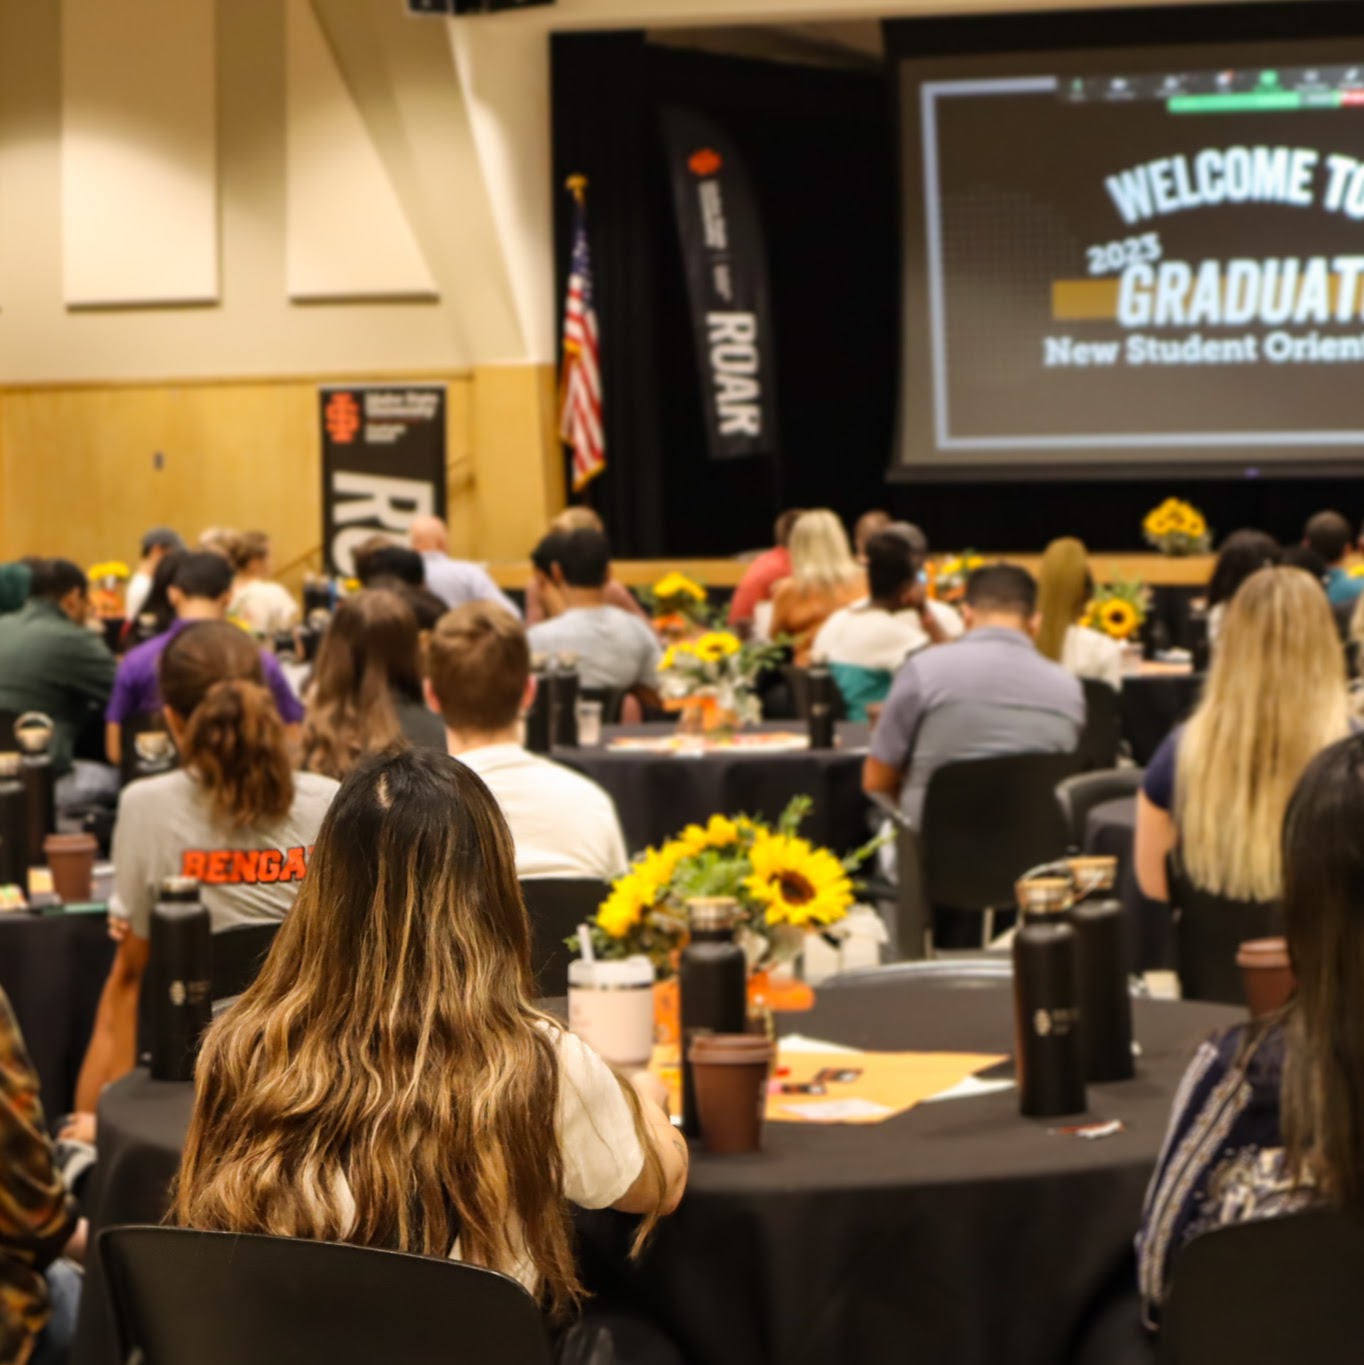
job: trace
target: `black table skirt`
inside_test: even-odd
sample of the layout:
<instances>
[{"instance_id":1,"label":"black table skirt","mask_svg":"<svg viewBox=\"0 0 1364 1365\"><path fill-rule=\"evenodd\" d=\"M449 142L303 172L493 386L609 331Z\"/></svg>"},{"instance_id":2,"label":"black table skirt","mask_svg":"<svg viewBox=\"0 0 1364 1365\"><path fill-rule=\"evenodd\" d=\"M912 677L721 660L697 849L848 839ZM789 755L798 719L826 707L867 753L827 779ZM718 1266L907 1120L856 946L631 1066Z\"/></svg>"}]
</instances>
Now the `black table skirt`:
<instances>
[{"instance_id":1,"label":"black table skirt","mask_svg":"<svg viewBox=\"0 0 1364 1365\"><path fill-rule=\"evenodd\" d=\"M1137 1080L1090 1090L1092 1115L1124 1120L1126 1132L1095 1142L1049 1135L1047 1124L1019 1118L1015 1091L918 1108L882 1125L866 1127L769 1126L764 1153L716 1159L696 1152L687 1196L677 1214L665 1221L641 1266L625 1269L613 1255L625 1219L593 1214L580 1220L593 1285L648 1312L682 1345L693 1365L801 1365L922 1361L942 1365L1059 1365L1082 1360L1089 1327L1132 1298L1132 1239L1179 1077L1197 1039L1241 1015L1219 1006L1137 1002L1137 1035L1144 1049ZM783 1021L806 1034L873 1048L1010 1051L1011 991L996 983L952 987L919 980L822 991L815 1011ZM100 1109L100 1160L91 1207L92 1228L161 1219L192 1106L191 1087L159 1084L136 1072L107 1090ZM96 1273L83 1306L76 1365L113 1365L105 1306ZM1130 1342L1141 1350L1132 1303Z\"/></svg>"},{"instance_id":2,"label":"black table skirt","mask_svg":"<svg viewBox=\"0 0 1364 1365\"><path fill-rule=\"evenodd\" d=\"M108 936L106 916L99 914L37 916L24 913L0 913L0 984L11 1001L42 1084L42 1102L49 1118L71 1111L76 1079L89 1041L97 1007L114 956L115 944Z\"/></svg>"},{"instance_id":3,"label":"black table skirt","mask_svg":"<svg viewBox=\"0 0 1364 1365\"><path fill-rule=\"evenodd\" d=\"M1194 674L1124 677L1120 698L1121 731L1131 750L1133 759L1141 767L1147 766L1162 741L1177 724L1186 719L1198 701L1203 681L1202 677Z\"/></svg>"},{"instance_id":4,"label":"black table skirt","mask_svg":"<svg viewBox=\"0 0 1364 1365\"><path fill-rule=\"evenodd\" d=\"M794 795L808 794L815 803L802 831L805 837L845 854L870 838L867 801L861 790L861 775L869 732L867 726L846 724L838 727L839 748L823 751L802 750L774 753L733 750L696 756L591 748L555 748L552 757L593 779L613 797L631 851L658 845L678 833L689 823L702 823L714 814L747 814L774 820ZM669 723L643 726L605 727L605 740L624 735L666 736L677 728ZM760 728L801 732L799 721Z\"/></svg>"}]
</instances>

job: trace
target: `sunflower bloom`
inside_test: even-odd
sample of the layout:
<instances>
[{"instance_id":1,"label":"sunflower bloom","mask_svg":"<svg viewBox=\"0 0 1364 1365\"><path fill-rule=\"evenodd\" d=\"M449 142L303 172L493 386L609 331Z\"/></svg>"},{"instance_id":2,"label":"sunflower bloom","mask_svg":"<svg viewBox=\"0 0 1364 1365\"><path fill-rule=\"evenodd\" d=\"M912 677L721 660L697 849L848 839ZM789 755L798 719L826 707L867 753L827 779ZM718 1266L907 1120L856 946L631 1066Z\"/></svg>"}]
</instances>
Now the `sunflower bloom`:
<instances>
[{"instance_id":1,"label":"sunflower bloom","mask_svg":"<svg viewBox=\"0 0 1364 1365\"><path fill-rule=\"evenodd\" d=\"M706 592L700 585L682 573L674 571L667 574L655 584L653 591L656 598L663 599L673 599L683 597L688 597L698 602L706 600Z\"/></svg>"},{"instance_id":2,"label":"sunflower bloom","mask_svg":"<svg viewBox=\"0 0 1364 1365\"><path fill-rule=\"evenodd\" d=\"M610 894L597 911L596 924L610 937L619 939L627 936L631 929L635 928L655 903L652 886L647 885L635 874L628 874L617 881Z\"/></svg>"},{"instance_id":3,"label":"sunflower bloom","mask_svg":"<svg viewBox=\"0 0 1364 1365\"><path fill-rule=\"evenodd\" d=\"M840 861L826 849L814 849L808 841L791 836L760 832L750 852L751 874L745 881L745 891L764 907L768 925L788 924L798 926L827 925L844 918L853 901L852 885Z\"/></svg>"},{"instance_id":4,"label":"sunflower bloom","mask_svg":"<svg viewBox=\"0 0 1364 1365\"><path fill-rule=\"evenodd\" d=\"M1140 623L1138 613L1131 603L1119 598L1107 600L1099 609L1098 616L1099 623L1104 632L1114 638L1124 639L1131 635Z\"/></svg>"},{"instance_id":5,"label":"sunflower bloom","mask_svg":"<svg viewBox=\"0 0 1364 1365\"><path fill-rule=\"evenodd\" d=\"M745 822L733 820L721 815L713 815L705 826L693 824L686 828L677 841L687 849L686 856L693 857L709 850L722 850L731 848L742 841Z\"/></svg>"},{"instance_id":6,"label":"sunflower bloom","mask_svg":"<svg viewBox=\"0 0 1364 1365\"><path fill-rule=\"evenodd\" d=\"M741 645L737 637L728 632L711 632L703 635L691 645L691 651L704 662L714 663L739 652Z\"/></svg>"}]
</instances>

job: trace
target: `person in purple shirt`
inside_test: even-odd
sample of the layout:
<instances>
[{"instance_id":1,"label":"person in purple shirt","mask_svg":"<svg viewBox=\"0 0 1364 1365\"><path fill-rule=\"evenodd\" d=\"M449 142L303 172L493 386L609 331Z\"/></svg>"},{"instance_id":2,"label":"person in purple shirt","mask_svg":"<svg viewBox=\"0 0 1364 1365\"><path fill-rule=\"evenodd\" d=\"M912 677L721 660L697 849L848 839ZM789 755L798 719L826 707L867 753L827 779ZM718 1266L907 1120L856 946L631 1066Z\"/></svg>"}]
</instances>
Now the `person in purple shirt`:
<instances>
[{"instance_id":1,"label":"person in purple shirt","mask_svg":"<svg viewBox=\"0 0 1364 1365\"><path fill-rule=\"evenodd\" d=\"M225 619L233 581L232 568L222 556L207 551L187 554L176 569L168 592L178 617L169 630L132 649L120 663L106 712L106 755L116 767L121 759L123 723L137 717L159 711L162 706L158 683L158 668L162 652L171 639L192 622ZM262 650L262 663L265 679L292 743L296 740L305 710L286 680L273 654Z\"/></svg>"}]
</instances>

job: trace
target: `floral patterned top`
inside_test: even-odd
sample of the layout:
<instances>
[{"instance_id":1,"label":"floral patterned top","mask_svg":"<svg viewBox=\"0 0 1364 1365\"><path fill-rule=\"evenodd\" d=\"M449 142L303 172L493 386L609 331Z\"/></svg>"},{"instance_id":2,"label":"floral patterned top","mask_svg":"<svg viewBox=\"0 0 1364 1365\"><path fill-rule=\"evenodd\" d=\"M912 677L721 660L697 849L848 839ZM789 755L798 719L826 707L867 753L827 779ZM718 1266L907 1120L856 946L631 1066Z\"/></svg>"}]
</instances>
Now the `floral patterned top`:
<instances>
[{"instance_id":1,"label":"floral patterned top","mask_svg":"<svg viewBox=\"0 0 1364 1365\"><path fill-rule=\"evenodd\" d=\"M1170 1125L1146 1198L1141 1228L1136 1239L1139 1282L1145 1326L1155 1331L1176 1255L1190 1239L1223 1226L1297 1212L1316 1202L1311 1182L1296 1180L1287 1169L1280 1120L1280 1096L1285 1040L1283 1026L1246 1024L1213 1036L1200 1046L1177 1091Z\"/></svg>"}]
</instances>

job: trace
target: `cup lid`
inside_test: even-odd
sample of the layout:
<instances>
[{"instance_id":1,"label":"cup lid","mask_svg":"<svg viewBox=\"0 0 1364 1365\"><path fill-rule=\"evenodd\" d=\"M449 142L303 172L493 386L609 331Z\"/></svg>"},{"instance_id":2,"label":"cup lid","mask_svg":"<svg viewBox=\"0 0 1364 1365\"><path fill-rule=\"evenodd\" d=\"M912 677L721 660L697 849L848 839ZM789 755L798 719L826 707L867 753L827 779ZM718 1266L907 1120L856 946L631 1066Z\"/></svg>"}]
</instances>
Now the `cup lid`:
<instances>
[{"instance_id":1,"label":"cup lid","mask_svg":"<svg viewBox=\"0 0 1364 1365\"><path fill-rule=\"evenodd\" d=\"M776 1050L774 1044L762 1035L752 1034L720 1035L703 1035L693 1038L688 1049L688 1060L694 1063L701 1061L711 1064L749 1064L755 1062L772 1060Z\"/></svg>"},{"instance_id":2,"label":"cup lid","mask_svg":"<svg viewBox=\"0 0 1364 1365\"><path fill-rule=\"evenodd\" d=\"M602 989L652 986L654 979L654 964L644 956L634 956L620 960L597 960L591 963L581 958L568 963L568 982L570 986Z\"/></svg>"},{"instance_id":3,"label":"cup lid","mask_svg":"<svg viewBox=\"0 0 1364 1365\"><path fill-rule=\"evenodd\" d=\"M41 712L31 711L20 716L14 723L13 732L14 738L22 750L29 754L40 754L46 750L55 730L55 724L51 717Z\"/></svg>"}]
</instances>

